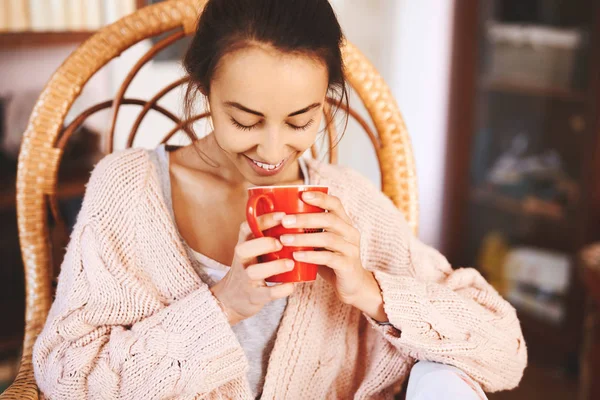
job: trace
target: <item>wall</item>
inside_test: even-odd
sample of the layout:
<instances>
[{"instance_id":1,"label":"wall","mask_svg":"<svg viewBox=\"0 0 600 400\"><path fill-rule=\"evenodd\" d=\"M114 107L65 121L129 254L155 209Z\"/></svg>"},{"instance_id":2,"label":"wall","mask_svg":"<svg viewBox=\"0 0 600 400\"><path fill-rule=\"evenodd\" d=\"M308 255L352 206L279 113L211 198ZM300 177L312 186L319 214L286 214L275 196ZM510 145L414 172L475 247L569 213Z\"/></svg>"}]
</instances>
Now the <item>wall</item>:
<instances>
[{"instance_id":1,"label":"wall","mask_svg":"<svg viewBox=\"0 0 600 400\"><path fill-rule=\"evenodd\" d=\"M15 161L19 153L21 137L27 126L34 105L39 95L53 74L70 54L75 49L74 45L55 46L5 51L0 51L0 97L11 104L5 110L6 120L3 124L2 130L4 133L0 139L2 153ZM100 71L90 79L80 95L75 102L66 118L67 123L84 110L94 104L110 98L109 77L107 71ZM109 111L104 111L96 114L86 121L87 127L101 133L106 130L109 117Z\"/></svg>"},{"instance_id":2,"label":"wall","mask_svg":"<svg viewBox=\"0 0 600 400\"><path fill-rule=\"evenodd\" d=\"M62 46L0 51L0 97L24 91L41 91L57 68L58 68L76 47L73 45L62 45ZM94 103L108 99L110 95L109 76L107 71L99 71L86 85L80 97L75 103L71 115L75 114L86 107ZM91 124L98 129L104 128L105 117L92 119Z\"/></svg>"},{"instance_id":3,"label":"wall","mask_svg":"<svg viewBox=\"0 0 600 400\"><path fill-rule=\"evenodd\" d=\"M420 196L420 236L422 240L439 248L443 194L448 98L453 12L454 0L447 0L332 0L347 38L357 45L370 59L389 85L400 107L411 135L417 167ZM343 142L343 150L351 150L342 161L354 166L375 182L379 181L376 163L363 158L365 142L357 131L349 131Z\"/></svg>"}]
</instances>

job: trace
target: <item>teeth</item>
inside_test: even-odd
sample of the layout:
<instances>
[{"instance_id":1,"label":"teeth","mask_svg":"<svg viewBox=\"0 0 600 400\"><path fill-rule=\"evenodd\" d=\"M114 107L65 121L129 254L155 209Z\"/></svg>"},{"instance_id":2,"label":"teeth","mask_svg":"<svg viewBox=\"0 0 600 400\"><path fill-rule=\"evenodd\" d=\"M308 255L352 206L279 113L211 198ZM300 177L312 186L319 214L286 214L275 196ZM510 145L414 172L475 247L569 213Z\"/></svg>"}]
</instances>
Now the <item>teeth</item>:
<instances>
[{"instance_id":1,"label":"teeth","mask_svg":"<svg viewBox=\"0 0 600 400\"><path fill-rule=\"evenodd\" d=\"M255 164L262 168L266 170L272 170L278 168L284 162L282 161L276 165L269 164L263 163L253 160L252 160Z\"/></svg>"}]
</instances>

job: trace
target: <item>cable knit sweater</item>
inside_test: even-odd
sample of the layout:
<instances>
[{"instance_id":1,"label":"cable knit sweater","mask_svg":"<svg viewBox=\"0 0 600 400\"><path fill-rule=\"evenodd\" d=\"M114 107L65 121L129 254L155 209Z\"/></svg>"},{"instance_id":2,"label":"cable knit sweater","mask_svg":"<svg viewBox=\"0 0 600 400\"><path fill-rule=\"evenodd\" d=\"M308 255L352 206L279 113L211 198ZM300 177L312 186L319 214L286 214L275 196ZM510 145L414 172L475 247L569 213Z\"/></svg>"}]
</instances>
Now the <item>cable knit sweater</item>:
<instances>
[{"instance_id":1,"label":"cable knit sweater","mask_svg":"<svg viewBox=\"0 0 600 400\"><path fill-rule=\"evenodd\" d=\"M253 398L246 376L247 360L227 320L205 283L194 272L162 197L160 182L146 150L134 149L110 154L97 165L87 186L85 198L62 265L55 299L45 326L36 343L33 356L34 371L40 389L48 399L182 399ZM464 371L489 392L516 387L526 364L526 349L515 310L473 269L453 269L443 256L414 237L398 209L366 179L349 169L310 161L311 182L329 186L330 192L340 198L361 235L361 256L364 267L373 272L381 288L385 310L393 326L381 326L351 306L342 304L325 280L301 284L288 301L270 358L263 390L262 399L356 399L391 398L405 380L415 360L426 360L453 365Z\"/></svg>"}]
</instances>

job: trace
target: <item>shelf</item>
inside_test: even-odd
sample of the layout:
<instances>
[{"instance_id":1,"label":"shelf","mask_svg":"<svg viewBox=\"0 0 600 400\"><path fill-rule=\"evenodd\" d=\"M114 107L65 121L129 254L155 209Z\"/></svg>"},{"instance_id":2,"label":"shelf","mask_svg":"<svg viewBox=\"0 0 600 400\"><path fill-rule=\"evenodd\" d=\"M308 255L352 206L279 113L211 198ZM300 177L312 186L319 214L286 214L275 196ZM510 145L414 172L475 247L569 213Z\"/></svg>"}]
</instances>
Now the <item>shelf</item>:
<instances>
[{"instance_id":1,"label":"shelf","mask_svg":"<svg viewBox=\"0 0 600 400\"><path fill-rule=\"evenodd\" d=\"M571 330L565 323L561 325L555 325L521 310L517 310L518 316L528 349L529 357L541 362L558 365L564 365L570 354L576 346L576 338ZM552 351L547 350L552 348Z\"/></svg>"},{"instance_id":2,"label":"shelf","mask_svg":"<svg viewBox=\"0 0 600 400\"><path fill-rule=\"evenodd\" d=\"M581 279L582 280L588 294L593 301L600 307L600 270L596 270L587 266L583 271Z\"/></svg>"},{"instance_id":3,"label":"shelf","mask_svg":"<svg viewBox=\"0 0 600 400\"><path fill-rule=\"evenodd\" d=\"M0 50L14 50L19 49L41 47L81 43L93 35L95 31L57 31L39 32L35 31L9 32L0 32Z\"/></svg>"},{"instance_id":4,"label":"shelf","mask_svg":"<svg viewBox=\"0 0 600 400\"><path fill-rule=\"evenodd\" d=\"M505 295L505 297L519 312L527 314L536 319L542 321L551 326L560 326L565 321L566 301L564 297L550 301L545 301L539 298L536 294L528 293L518 289L510 289Z\"/></svg>"},{"instance_id":5,"label":"shelf","mask_svg":"<svg viewBox=\"0 0 600 400\"><path fill-rule=\"evenodd\" d=\"M481 188L476 188L471 193L471 200L476 203L488 205L503 211L525 217L540 218L558 222L565 222L564 210L558 204L538 199L532 197L522 200L496 193L489 189Z\"/></svg>"},{"instance_id":6,"label":"shelf","mask_svg":"<svg viewBox=\"0 0 600 400\"><path fill-rule=\"evenodd\" d=\"M587 99L585 93L579 91L566 89L558 87L544 87L526 84L518 82L503 81L484 79L483 81L482 88L488 91L495 92L515 94L527 96L552 98L576 102L583 102Z\"/></svg>"}]
</instances>

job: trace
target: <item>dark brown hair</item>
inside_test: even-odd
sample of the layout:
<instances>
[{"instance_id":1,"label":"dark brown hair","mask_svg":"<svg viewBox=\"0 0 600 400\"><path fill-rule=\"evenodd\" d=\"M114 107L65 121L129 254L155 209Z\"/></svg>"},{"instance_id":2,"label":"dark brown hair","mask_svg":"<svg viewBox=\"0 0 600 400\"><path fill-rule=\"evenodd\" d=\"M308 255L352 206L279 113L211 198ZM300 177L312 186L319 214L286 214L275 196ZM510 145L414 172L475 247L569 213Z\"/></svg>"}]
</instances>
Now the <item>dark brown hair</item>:
<instances>
[{"instance_id":1,"label":"dark brown hair","mask_svg":"<svg viewBox=\"0 0 600 400\"><path fill-rule=\"evenodd\" d=\"M184 66L190 80L184 99L185 118L189 121L194 114L194 104L198 94L209 96L211 82L222 58L227 54L256 42L270 45L283 52L305 54L324 63L327 67L329 86L328 96L338 99L335 111L348 102L348 94L345 82L343 61L340 48L343 43L344 37L336 16L328 0L209 0L200 16L195 33L183 61ZM193 133L191 122L186 128Z\"/></svg>"}]
</instances>

